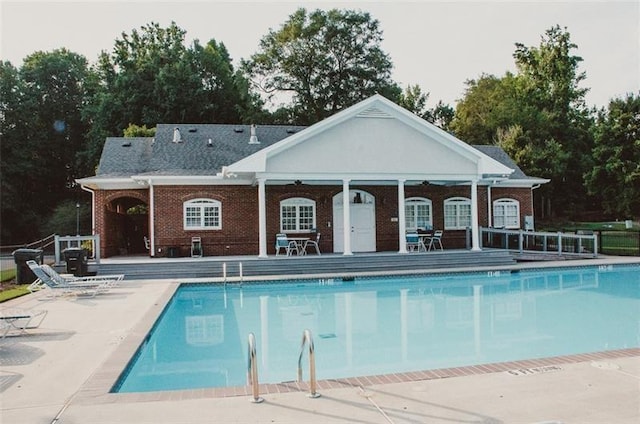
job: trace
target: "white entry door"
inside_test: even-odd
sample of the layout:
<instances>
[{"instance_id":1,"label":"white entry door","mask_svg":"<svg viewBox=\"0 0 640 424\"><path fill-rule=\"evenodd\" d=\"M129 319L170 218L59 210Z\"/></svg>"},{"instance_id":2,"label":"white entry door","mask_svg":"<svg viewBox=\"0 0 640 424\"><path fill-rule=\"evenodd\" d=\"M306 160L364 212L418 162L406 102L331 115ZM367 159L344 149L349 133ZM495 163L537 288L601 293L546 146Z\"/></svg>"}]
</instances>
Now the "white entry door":
<instances>
[{"instance_id":1,"label":"white entry door","mask_svg":"<svg viewBox=\"0 0 640 424\"><path fill-rule=\"evenodd\" d=\"M375 205L373 196L365 192L353 189L350 193L351 204L350 202L351 240L351 248L352 252L376 252L376 246ZM342 193L338 193L334 198L333 205L333 230L334 252L344 252L344 208L342 202ZM354 199L358 199L359 203L354 203Z\"/></svg>"}]
</instances>

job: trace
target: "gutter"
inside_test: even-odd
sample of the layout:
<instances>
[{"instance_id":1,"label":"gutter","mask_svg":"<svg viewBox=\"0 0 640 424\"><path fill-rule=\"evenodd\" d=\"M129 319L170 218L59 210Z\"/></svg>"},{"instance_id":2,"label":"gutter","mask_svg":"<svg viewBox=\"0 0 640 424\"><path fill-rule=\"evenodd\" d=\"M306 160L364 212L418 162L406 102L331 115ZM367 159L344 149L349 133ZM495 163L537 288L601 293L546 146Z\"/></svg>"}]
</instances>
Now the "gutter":
<instances>
[{"instance_id":1,"label":"gutter","mask_svg":"<svg viewBox=\"0 0 640 424\"><path fill-rule=\"evenodd\" d=\"M91 229L91 234L94 235L96 234L95 209L95 191L87 187L82 184L80 184L81 189L84 191L91 193L92 198L91 201L92 220Z\"/></svg>"}]
</instances>

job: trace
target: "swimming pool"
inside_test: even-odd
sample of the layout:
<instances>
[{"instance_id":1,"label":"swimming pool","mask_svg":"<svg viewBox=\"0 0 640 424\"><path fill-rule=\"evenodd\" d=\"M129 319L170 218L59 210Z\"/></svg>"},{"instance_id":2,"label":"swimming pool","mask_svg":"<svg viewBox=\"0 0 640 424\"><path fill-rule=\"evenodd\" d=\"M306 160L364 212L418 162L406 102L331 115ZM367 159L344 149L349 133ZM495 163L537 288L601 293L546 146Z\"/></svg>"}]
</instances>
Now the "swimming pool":
<instances>
[{"instance_id":1,"label":"swimming pool","mask_svg":"<svg viewBox=\"0 0 640 424\"><path fill-rule=\"evenodd\" d=\"M260 383L272 383L295 380L303 329L311 329L314 338L318 379L383 374L620 349L640 346L640 266L607 266L512 272L501 271L430 276L408 276L348 280L322 279L237 285L185 284L178 289L114 388L113 392L138 392L216 387L241 386L246 384L246 354L248 333L255 333Z\"/></svg>"}]
</instances>

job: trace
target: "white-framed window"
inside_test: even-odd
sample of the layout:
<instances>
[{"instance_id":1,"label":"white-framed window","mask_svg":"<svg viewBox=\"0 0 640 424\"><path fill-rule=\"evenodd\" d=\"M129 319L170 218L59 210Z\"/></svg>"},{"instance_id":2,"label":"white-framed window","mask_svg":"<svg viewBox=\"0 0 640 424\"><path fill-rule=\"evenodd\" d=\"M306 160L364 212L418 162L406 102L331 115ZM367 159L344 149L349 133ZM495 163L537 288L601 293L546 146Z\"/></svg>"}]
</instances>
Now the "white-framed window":
<instances>
[{"instance_id":1,"label":"white-framed window","mask_svg":"<svg viewBox=\"0 0 640 424\"><path fill-rule=\"evenodd\" d=\"M405 221L407 230L429 229L433 229L432 206L432 202L430 199L419 197L405 199Z\"/></svg>"},{"instance_id":2,"label":"white-framed window","mask_svg":"<svg viewBox=\"0 0 640 424\"><path fill-rule=\"evenodd\" d=\"M280 202L280 231L285 233L308 232L316 227L316 204L313 200L305 198L289 198Z\"/></svg>"},{"instance_id":3,"label":"white-framed window","mask_svg":"<svg viewBox=\"0 0 640 424\"><path fill-rule=\"evenodd\" d=\"M455 197L444 200L444 222L445 230L465 229L471 226L471 203L470 199L462 197Z\"/></svg>"},{"instance_id":4,"label":"white-framed window","mask_svg":"<svg viewBox=\"0 0 640 424\"><path fill-rule=\"evenodd\" d=\"M221 229L222 224L221 213L221 202L210 199L193 199L183 203L184 229L187 230L214 230Z\"/></svg>"},{"instance_id":5,"label":"white-framed window","mask_svg":"<svg viewBox=\"0 0 640 424\"><path fill-rule=\"evenodd\" d=\"M520 212L519 201L508 198L501 198L503 199L498 199L493 202L493 226L499 228L516 229L520 228Z\"/></svg>"}]
</instances>

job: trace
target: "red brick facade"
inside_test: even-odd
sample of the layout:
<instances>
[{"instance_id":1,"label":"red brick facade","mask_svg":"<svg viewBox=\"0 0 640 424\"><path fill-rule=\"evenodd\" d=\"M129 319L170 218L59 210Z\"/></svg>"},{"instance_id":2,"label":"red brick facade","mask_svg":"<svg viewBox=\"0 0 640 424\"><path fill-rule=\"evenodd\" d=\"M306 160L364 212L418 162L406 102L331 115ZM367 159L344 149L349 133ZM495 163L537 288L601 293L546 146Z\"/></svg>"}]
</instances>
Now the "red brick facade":
<instances>
[{"instance_id":1,"label":"red brick facade","mask_svg":"<svg viewBox=\"0 0 640 424\"><path fill-rule=\"evenodd\" d=\"M205 256L248 255L258 255L259 245L257 186L154 186L155 232L155 256L166 256L169 247L176 247L180 256L188 256L192 237L201 236ZM126 252L127 247L139 251L144 233L151 234L148 228L150 220L147 215L146 227L142 233L137 223L123 228L122 220L127 208L136 204L149 205L149 190L126 190L116 191L96 190L95 209L96 233L100 235L102 254L106 257ZM275 234L280 232L280 201L293 197L309 198L316 202L316 224L322 236L320 245L323 252L333 252L333 197L342 191L342 185L329 186L293 185L266 185L267 204L266 208L268 253L273 255ZM398 251L398 190L396 185L385 186L350 186L370 193L375 199L376 227L376 251ZM198 198L214 199L221 202L222 229L218 230L185 230L183 222L183 202ZM434 229L444 229L443 206L445 199L452 197L470 197L470 186L406 185L405 198L424 197L432 201ZM526 215L533 215L531 188L497 188L491 190L492 200L507 198L519 200L521 225ZM466 230L444 231L443 244L445 248L464 248L466 244ZM481 185L478 189L478 209L480 226L488 226L487 188Z\"/></svg>"}]
</instances>

